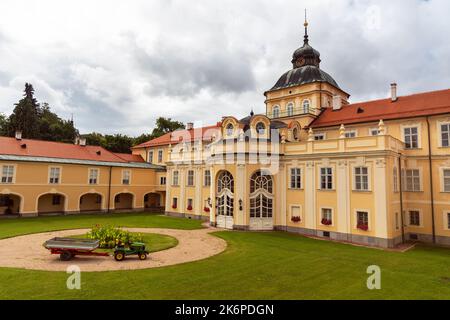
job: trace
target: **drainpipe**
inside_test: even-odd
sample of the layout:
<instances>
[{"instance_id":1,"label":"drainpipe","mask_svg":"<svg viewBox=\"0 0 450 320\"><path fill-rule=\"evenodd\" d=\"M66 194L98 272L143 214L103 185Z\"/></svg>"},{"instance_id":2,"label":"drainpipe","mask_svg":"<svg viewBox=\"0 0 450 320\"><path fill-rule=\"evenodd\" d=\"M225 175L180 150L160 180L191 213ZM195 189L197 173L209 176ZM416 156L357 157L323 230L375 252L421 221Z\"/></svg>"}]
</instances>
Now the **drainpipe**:
<instances>
[{"instance_id":1,"label":"drainpipe","mask_svg":"<svg viewBox=\"0 0 450 320\"><path fill-rule=\"evenodd\" d=\"M431 139L430 134L430 125L429 118L427 115L426 119L427 123L428 145L428 156L429 168L430 182L429 180L430 185L431 203L432 225L432 230L433 244L437 243L436 242L435 223L434 193L433 180L432 159Z\"/></svg>"},{"instance_id":2,"label":"drainpipe","mask_svg":"<svg viewBox=\"0 0 450 320\"><path fill-rule=\"evenodd\" d=\"M403 178L402 171L401 154L399 154L398 162L399 174L398 173L399 180L400 200L400 207L401 225L402 239L402 243L405 243L405 236L404 225L405 227L404 221L404 217L403 198Z\"/></svg>"},{"instance_id":3,"label":"drainpipe","mask_svg":"<svg viewBox=\"0 0 450 320\"><path fill-rule=\"evenodd\" d=\"M112 166L110 166L109 169L109 177L108 190L108 194L107 209L107 213L110 213L110 209L111 193L111 189L112 173Z\"/></svg>"}]
</instances>

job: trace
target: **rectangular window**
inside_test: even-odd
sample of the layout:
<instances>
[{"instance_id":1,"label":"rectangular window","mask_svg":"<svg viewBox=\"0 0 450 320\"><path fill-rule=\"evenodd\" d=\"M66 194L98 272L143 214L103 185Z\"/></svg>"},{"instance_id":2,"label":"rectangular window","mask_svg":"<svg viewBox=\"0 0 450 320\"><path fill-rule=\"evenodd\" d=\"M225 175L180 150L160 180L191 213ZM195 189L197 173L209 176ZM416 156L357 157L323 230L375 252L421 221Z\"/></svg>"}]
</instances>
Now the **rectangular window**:
<instances>
[{"instance_id":1,"label":"rectangular window","mask_svg":"<svg viewBox=\"0 0 450 320\"><path fill-rule=\"evenodd\" d=\"M397 211L395 214L395 226L398 231L399 229L399 214Z\"/></svg>"},{"instance_id":2,"label":"rectangular window","mask_svg":"<svg viewBox=\"0 0 450 320\"><path fill-rule=\"evenodd\" d=\"M148 163L151 163L149 164L153 163L153 151L149 151L148 154Z\"/></svg>"},{"instance_id":3,"label":"rectangular window","mask_svg":"<svg viewBox=\"0 0 450 320\"><path fill-rule=\"evenodd\" d=\"M52 184L58 184L60 181L60 168L52 167L54 168L50 168L50 172L49 183Z\"/></svg>"},{"instance_id":4,"label":"rectangular window","mask_svg":"<svg viewBox=\"0 0 450 320\"><path fill-rule=\"evenodd\" d=\"M448 212L447 215L447 227L450 231L450 212Z\"/></svg>"},{"instance_id":5,"label":"rectangular window","mask_svg":"<svg viewBox=\"0 0 450 320\"><path fill-rule=\"evenodd\" d=\"M166 177L160 177L160 185L166 185Z\"/></svg>"},{"instance_id":6,"label":"rectangular window","mask_svg":"<svg viewBox=\"0 0 450 320\"><path fill-rule=\"evenodd\" d=\"M194 186L194 171L192 170L188 170L187 182L187 186Z\"/></svg>"},{"instance_id":7,"label":"rectangular window","mask_svg":"<svg viewBox=\"0 0 450 320\"><path fill-rule=\"evenodd\" d=\"M89 184L94 185L98 183L98 179L99 171L98 169L90 169L89 172Z\"/></svg>"},{"instance_id":8,"label":"rectangular window","mask_svg":"<svg viewBox=\"0 0 450 320\"><path fill-rule=\"evenodd\" d=\"M321 181L320 185L322 190L332 190L333 188L333 172L332 168L321 168L320 170L321 174L320 177Z\"/></svg>"},{"instance_id":9,"label":"rectangular window","mask_svg":"<svg viewBox=\"0 0 450 320\"><path fill-rule=\"evenodd\" d=\"M291 168L291 170L290 185L291 189L301 189L301 169L299 168Z\"/></svg>"},{"instance_id":10,"label":"rectangular window","mask_svg":"<svg viewBox=\"0 0 450 320\"><path fill-rule=\"evenodd\" d=\"M345 133L345 137L348 138L355 138L356 136L356 131L349 131Z\"/></svg>"},{"instance_id":11,"label":"rectangular window","mask_svg":"<svg viewBox=\"0 0 450 320\"><path fill-rule=\"evenodd\" d=\"M415 149L419 148L419 144L418 127L410 127L408 128L404 128L404 133L405 145L406 149Z\"/></svg>"},{"instance_id":12,"label":"rectangular window","mask_svg":"<svg viewBox=\"0 0 450 320\"><path fill-rule=\"evenodd\" d=\"M369 220L369 213L364 211L357 211L357 225L360 226L368 226Z\"/></svg>"},{"instance_id":13,"label":"rectangular window","mask_svg":"<svg viewBox=\"0 0 450 320\"><path fill-rule=\"evenodd\" d=\"M158 163L162 163L163 161L163 150L159 150L158 153Z\"/></svg>"},{"instance_id":14,"label":"rectangular window","mask_svg":"<svg viewBox=\"0 0 450 320\"><path fill-rule=\"evenodd\" d=\"M405 191L410 192L417 192L421 191L420 175L420 171L417 169L409 169L405 170L405 178L404 176L405 182Z\"/></svg>"},{"instance_id":15,"label":"rectangular window","mask_svg":"<svg viewBox=\"0 0 450 320\"><path fill-rule=\"evenodd\" d=\"M178 198L173 198L172 201L172 208L175 209L177 208L178 204Z\"/></svg>"},{"instance_id":16,"label":"rectangular window","mask_svg":"<svg viewBox=\"0 0 450 320\"><path fill-rule=\"evenodd\" d=\"M59 195L53 195L52 200L52 205L57 206L55 205L60 205L61 203L61 196Z\"/></svg>"},{"instance_id":17,"label":"rectangular window","mask_svg":"<svg viewBox=\"0 0 450 320\"><path fill-rule=\"evenodd\" d=\"M192 208L193 206L193 199L189 198L188 200L187 198L187 206L188 208Z\"/></svg>"},{"instance_id":18,"label":"rectangular window","mask_svg":"<svg viewBox=\"0 0 450 320\"><path fill-rule=\"evenodd\" d=\"M325 140L325 135L323 134L318 134L314 135L314 140L316 141L320 141Z\"/></svg>"},{"instance_id":19,"label":"rectangular window","mask_svg":"<svg viewBox=\"0 0 450 320\"><path fill-rule=\"evenodd\" d=\"M211 171L209 170L205 170L204 179L204 186L211 186Z\"/></svg>"},{"instance_id":20,"label":"rectangular window","mask_svg":"<svg viewBox=\"0 0 450 320\"><path fill-rule=\"evenodd\" d=\"M393 170L393 186L394 192L398 192L399 191L398 184L398 171L396 167L394 167Z\"/></svg>"},{"instance_id":21,"label":"rectangular window","mask_svg":"<svg viewBox=\"0 0 450 320\"><path fill-rule=\"evenodd\" d=\"M322 220L321 221L322 225L332 225L332 209L328 208L322 208L321 212L321 216Z\"/></svg>"},{"instance_id":22,"label":"rectangular window","mask_svg":"<svg viewBox=\"0 0 450 320\"><path fill-rule=\"evenodd\" d=\"M130 183L130 180L131 174L130 170L123 170L122 175L122 184L127 185L131 184Z\"/></svg>"},{"instance_id":23,"label":"rectangular window","mask_svg":"<svg viewBox=\"0 0 450 320\"><path fill-rule=\"evenodd\" d=\"M172 185L174 186L178 186L179 184L179 171L174 171L173 174L172 181Z\"/></svg>"},{"instance_id":24,"label":"rectangular window","mask_svg":"<svg viewBox=\"0 0 450 320\"><path fill-rule=\"evenodd\" d=\"M442 124L441 127L441 143L442 147L450 147L450 123L446 124Z\"/></svg>"},{"instance_id":25,"label":"rectangular window","mask_svg":"<svg viewBox=\"0 0 450 320\"><path fill-rule=\"evenodd\" d=\"M377 128L373 128L369 129L369 134L372 136L378 136L379 134L379 129Z\"/></svg>"},{"instance_id":26,"label":"rectangular window","mask_svg":"<svg viewBox=\"0 0 450 320\"><path fill-rule=\"evenodd\" d=\"M443 184L444 192L450 192L450 169L444 169L443 172Z\"/></svg>"},{"instance_id":27,"label":"rectangular window","mask_svg":"<svg viewBox=\"0 0 450 320\"><path fill-rule=\"evenodd\" d=\"M418 211L409 211L410 223L411 226L420 226L420 212Z\"/></svg>"},{"instance_id":28,"label":"rectangular window","mask_svg":"<svg viewBox=\"0 0 450 320\"><path fill-rule=\"evenodd\" d=\"M366 167L357 167L354 169L355 173L355 190L360 191L367 191L369 190L368 173L368 168Z\"/></svg>"},{"instance_id":29,"label":"rectangular window","mask_svg":"<svg viewBox=\"0 0 450 320\"><path fill-rule=\"evenodd\" d=\"M11 183L13 182L14 170L14 166L10 165L4 165L2 168L2 172L1 183Z\"/></svg>"}]
</instances>

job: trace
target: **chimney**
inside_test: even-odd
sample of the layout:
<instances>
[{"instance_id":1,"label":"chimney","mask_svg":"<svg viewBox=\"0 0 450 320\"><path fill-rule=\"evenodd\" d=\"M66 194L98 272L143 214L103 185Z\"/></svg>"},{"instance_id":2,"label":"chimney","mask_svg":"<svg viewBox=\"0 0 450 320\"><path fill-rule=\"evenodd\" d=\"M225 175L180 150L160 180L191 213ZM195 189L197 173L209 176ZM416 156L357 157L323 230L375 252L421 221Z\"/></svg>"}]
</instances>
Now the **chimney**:
<instances>
[{"instance_id":1,"label":"chimney","mask_svg":"<svg viewBox=\"0 0 450 320\"><path fill-rule=\"evenodd\" d=\"M194 123L190 122L188 122L187 125L187 130L192 130L194 127Z\"/></svg>"},{"instance_id":2,"label":"chimney","mask_svg":"<svg viewBox=\"0 0 450 320\"><path fill-rule=\"evenodd\" d=\"M22 131L18 130L15 132L15 136L16 140L22 140Z\"/></svg>"},{"instance_id":3,"label":"chimney","mask_svg":"<svg viewBox=\"0 0 450 320\"><path fill-rule=\"evenodd\" d=\"M398 100L397 93L397 85L396 83L392 83L391 86L391 100L392 102L396 102Z\"/></svg>"},{"instance_id":4,"label":"chimney","mask_svg":"<svg viewBox=\"0 0 450 320\"><path fill-rule=\"evenodd\" d=\"M86 146L86 138L80 137L79 140L79 145L82 146Z\"/></svg>"},{"instance_id":5,"label":"chimney","mask_svg":"<svg viewBox=\"0 0 450 320\"><path fill-rule=\"evenodd\" d=\"M76 136L74 140L74 144L77 145L78 145L80 141L80 137L78 136Z\"/></svg>"},{"instance_id":6,"label":"chimney","mask_svg":"<svg viewBox=\"0 0 450 320\"><path fill-rule=\"evenodd\" d=\"M342 100L340 96L339 95L335 95L334 97L333 95L333 110L337 110L336 111L341 109L342 107Z\"/></svg>"}]
</instances>

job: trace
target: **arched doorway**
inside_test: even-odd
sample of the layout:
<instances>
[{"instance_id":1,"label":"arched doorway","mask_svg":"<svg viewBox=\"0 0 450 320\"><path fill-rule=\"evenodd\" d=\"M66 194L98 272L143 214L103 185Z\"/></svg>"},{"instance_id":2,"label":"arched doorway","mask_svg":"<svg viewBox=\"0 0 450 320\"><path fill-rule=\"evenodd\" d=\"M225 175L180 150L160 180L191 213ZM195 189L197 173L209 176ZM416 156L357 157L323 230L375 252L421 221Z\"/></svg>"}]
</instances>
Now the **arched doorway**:
<instances>
[{"instance_id":1,"label":"arched doorway","mask_svg":"<svg viewBox=\"0 0 450 320\"><path fill-rule=\"evenodd\" d=\"M227 171L223 171L219 173L217 181L216 205L217 211L217 217L216 221L219 228L232 229L234 224L234 218L233 220L234 210L234 181L233 177L231 173Z\"/></svg>"},{"instance_id":2,"label":"arched doorway","mask_svg":"<svg viewBox=\"0 0 450 320\"><path fill-rule=\"evenodd\" d=\"M85 194L80 197L79 210L82 212L92 211L93 212L98 212L102 210L102 196L101 194L93 193L87 193L89 194Z\"/></svg>"},{"instance_id":3,"label":"arched doorway","mask_svg":"<svg viewBox=\"0 0 450 320\"><path fill-rule=\"evenodd\" d=\"M250 230L273 230L273 180L272 176L267 174L262 171L257 171L252 176L250 182Z\"/></svg>"},{"instance_id":4,"label":"arched doorway","mask_svg":"<svg viewBox=\"0 0 450 320\"><path fill-rule=\"evenodd\" d=\"M157 193L149 193L144 196L144 208L153 212L164 212L163 201L161 194Z\"/></svg>"},{"instance_id":5,"label":"arched doorway","mask_svg":"<svg viewBox=\"0 0 450 320\"><path fill-rule=\"evenodd\" d=\"M134 198L133 194L129 193L120 193L115 196L114 201L114 206L115 210L129 210L133 209L133 202Z\"/></svg>"},{"instance_id":6,"label":"arched doorway","mask_svg":"<svg viewBox=\"0 0 450 320\"><path fill-rule=\"evenodd\" d=\"M18 215L20 212L21 197L17 195L13 194L0 194L0 215Z\"/></svg>"},{"instance_id":7,"label":"arched doorway","mask_svg":"<svg viewBox=\"0 0 450 320\"><path fill-rule=\"evenodd\" d=\"M60 194L44 194L39 197L38 202L38 214L53 213L64 213L65 209L65 202L66 200L64 195Z\"/></svg>"}]
</instances>

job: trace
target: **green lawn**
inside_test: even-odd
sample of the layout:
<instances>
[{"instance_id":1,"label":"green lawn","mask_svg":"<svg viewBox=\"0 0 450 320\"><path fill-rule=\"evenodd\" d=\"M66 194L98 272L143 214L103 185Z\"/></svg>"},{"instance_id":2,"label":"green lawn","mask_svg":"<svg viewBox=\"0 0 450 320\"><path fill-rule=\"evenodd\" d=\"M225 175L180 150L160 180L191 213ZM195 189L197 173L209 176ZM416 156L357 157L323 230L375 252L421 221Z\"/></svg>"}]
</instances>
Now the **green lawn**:
<instances>
[{"instance_id":1,"label":"green lawn","mask_svg":"<svg viewBox=\"0 0 450 320\"><path fill-rule=\"evenodd\" d=\"M0 299L216 299L429 299L450 299L450 250L420 246L405 253L390 252L310 239L286 233L217 232L215 235L228 241L228 249L223 253L205 260L176 266L155 269L82 274L82 289L73 291L66 289L67 274L62 272L47 272L0 268ZM30 220L0 221L0 237L60 228L64 229L89 226L93 223L102 223L102 217L59 217ZM122 226L137 227L150 226L193 229L200 226L199 222L151 215L120 215L104 221L119 221ZM382 290L371 291L366 288L366 270L369 265L379 265L382 271Z\"/></svg>"}]
</instances>

